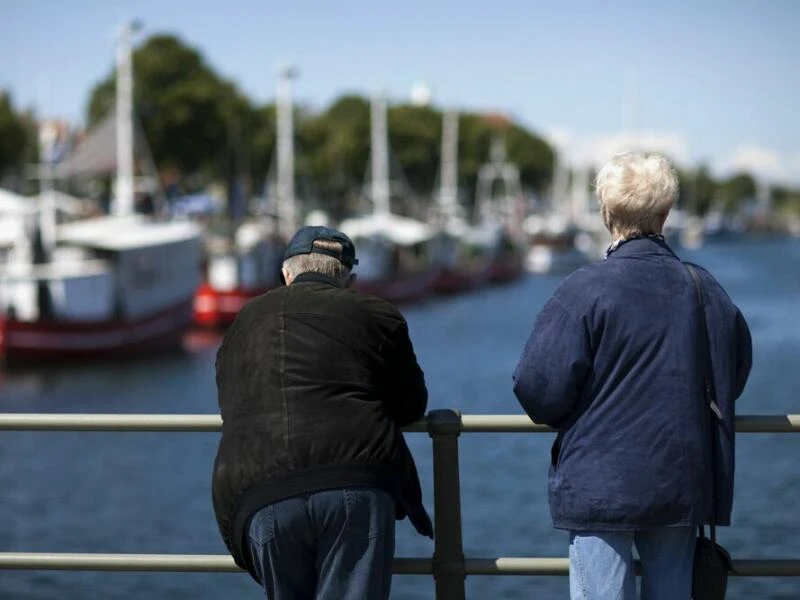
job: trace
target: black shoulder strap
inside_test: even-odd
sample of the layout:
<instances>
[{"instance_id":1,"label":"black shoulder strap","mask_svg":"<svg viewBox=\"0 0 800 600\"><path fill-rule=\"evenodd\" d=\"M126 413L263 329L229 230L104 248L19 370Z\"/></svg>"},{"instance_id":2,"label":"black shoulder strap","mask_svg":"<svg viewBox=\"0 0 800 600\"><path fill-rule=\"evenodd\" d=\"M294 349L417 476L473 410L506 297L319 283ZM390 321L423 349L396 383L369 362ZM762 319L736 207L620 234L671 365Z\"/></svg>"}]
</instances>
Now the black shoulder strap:
<instances>
[{"instance_id":1,"label":"black shoulder strap","mask_svg":"<svg viewBox=\"0 0 800 600\"><path fill-rule=\"evenodd\" d=\"M693 279L699 307L699 317L701 326L698 335L698 344L700 357L703 367L704 388L705 398L708 403L710 411L709 417L713 414L718 420L722 420L722 415L716 400L715 386L711 366L711 360L703 290L699 275L694 267L687 263L683 263ZM714 418L709 418L709 427L711 459L712 492L711 496L713 515L713 519L710 527L711 539L715 541L716 503L716 496L715 491L716 479L715 456L716 424ZM703 527L700 526L700 536L704 535Z\"/></svg>"},{"instance_id":2,"label":"black shoulder strap","mask_svg":"<svg viewBox=\"0 0 800 600\"><path fill-rule=\"evenodd\" d=\"M711 371L711 360L705 309L704 296L700 279L695 268L687 263L683 263L686 267L693 279L699 306L699 315L701 324L699 341L700 345L700 359L703 363L704 383L704 388L705 396L711 410L718 419L722 420L722 415L717 403L713 375Z\"/></svg>"}]
</instances>

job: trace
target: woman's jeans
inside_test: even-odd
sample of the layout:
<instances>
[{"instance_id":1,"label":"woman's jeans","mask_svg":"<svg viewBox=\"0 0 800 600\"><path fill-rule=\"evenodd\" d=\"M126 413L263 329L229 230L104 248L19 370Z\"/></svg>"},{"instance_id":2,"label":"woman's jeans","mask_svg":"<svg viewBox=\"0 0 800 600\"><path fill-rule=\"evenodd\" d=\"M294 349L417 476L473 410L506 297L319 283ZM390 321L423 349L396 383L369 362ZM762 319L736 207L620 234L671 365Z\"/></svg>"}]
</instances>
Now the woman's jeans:
<instances>
[{"instance_id":1,"label":"woman's jeans","mask_svg":"<svg viewBox=\"0 0 800 600\"><path fill-rule=\"evenodd\" d=\"M648 530L608 532L570 531L570 592L572 600L634 600L636 596L636 580L632 551L635 544L642 566L641 595L642 600L689 600L691 596L692 569L697 529L692 527L671 527Z\"/></svg>"},{"instance_id":2,"label":"woman's jeans","mask_svg":"<svg viewBox=\"0 0 800 600\"><path fill-rule=\"evenodd\" d=\"M371 488L353 488L318 492L280 501L262 508L252 517L249 527L249 548L258 577L264 587L267 600L379 600L389 598L395 539L395 509L393 497L383 490Z\"/></svg>"}]
</instances>

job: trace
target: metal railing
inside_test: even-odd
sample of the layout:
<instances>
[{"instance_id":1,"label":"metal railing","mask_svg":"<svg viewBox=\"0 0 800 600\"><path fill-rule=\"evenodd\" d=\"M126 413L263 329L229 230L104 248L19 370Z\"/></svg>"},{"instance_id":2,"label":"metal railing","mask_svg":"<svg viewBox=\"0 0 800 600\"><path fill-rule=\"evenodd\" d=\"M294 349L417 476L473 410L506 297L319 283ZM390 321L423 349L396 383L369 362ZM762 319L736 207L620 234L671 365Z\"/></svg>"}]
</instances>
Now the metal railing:
<instances>
[{"instance_id":1,"label":"metal railing","mask_svg":"<svg viewBox=\"0 0 800 600\"><path fill-rule=\"evenodd\" d=\"M538 432L552 431L549 427L533 423L524 415L463 415L449 409L431 411L425 419L406 428L407 432L427 432L432 439L433 457L435 541L433 558L395 558L393 565L394 574L433 575L437 599L460 600L465 599L465 579L467 575L568 575L568 558L465 558L463 552L458 438L461 433ZM16 552L0 552L0 569L192 572L234 572L239 570L229 555L26 553ZM222 429L219 415L101 414L0 414L0 430L57 431L216 432ZM733 559L737 576L800 576L800 559ZM752 415L736 417L736 429L740 432L785 433L800 432L800 415Z\"/></svg>"}]
</instances>

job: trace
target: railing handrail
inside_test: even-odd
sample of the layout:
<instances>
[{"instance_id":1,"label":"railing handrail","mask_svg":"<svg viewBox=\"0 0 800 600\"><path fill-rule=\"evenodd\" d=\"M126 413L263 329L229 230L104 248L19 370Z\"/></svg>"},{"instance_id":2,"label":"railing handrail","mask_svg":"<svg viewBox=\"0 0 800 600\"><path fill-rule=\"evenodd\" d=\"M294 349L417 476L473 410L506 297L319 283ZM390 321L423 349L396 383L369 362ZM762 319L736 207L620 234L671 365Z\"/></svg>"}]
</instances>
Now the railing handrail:
<instances>
[{"instance_id":1,"label":"railing handrail","mask_svg":"<svg viewBox=\"0 0 800 600\"><path fill-rule=\"evenodd\" d=\"M115 414L85 413L0 413L0 430L47 431L105 431L154 432L221 432L222 421L219 415L213 414ZM526 415L459 415L458 433L550 432L554 430L545 425L534 423ZM736 417L736 430L740 432L759 433L783 433L800 432L800 414L766 415L740 415ZM405 432L431 432L429 419L425 418L405 428Z\"/></svg>"},{"instance_id":2,"label":"railing handrail","mask_svg":"<svg viewBox=\"0 0 800 600\"><path fill-rule=\"evenodd\" d=\"M230 555L152 554L41 553L11 552L0 552L0 569L29 570L64 570L174 572L207 572L228 573L241 571ZM562 576L568 574L569 559L546 557L498 557L494 558L465 558L464 571L466 575L549 575ZM800 576L800 560L738 559L733 563L737 576ZM433 574L433 560L429 558L394 558L392 568L393 574L428 575Z\"/></svg>"},{"instance_id":3,"label":"railing handrail","mask_svg":"<svg viewBox=\"0 0 800 600\"><path fill-rule=\"evenodd\" d=\"M427 432L433 441L433 482L435 539L433 558L410 557L393 559L393 572L397 574L433 574L437 599L465 600L465 576L471 575L567 575L570 568L567 558L532 557L468 558L463 555L458 439L461 433L549 432L551 428L532 422L526 415L462 415L452 409L432 410L424 419L404 429L409 432ZM216 432L221 431L222 421L217 414L170 414L0 413L0 430L35 431ZM218 555L28 553L27 553L0 551L0 569L92 570L121 571L225 572L238 570L230 556ZM800 414L782 415L741 415L736 418L736 431L743 432L782 433L800 431ZM800 576L800 560L784 559L735 559L736 574L743 576Z\"/></svg>"}]
</instances>

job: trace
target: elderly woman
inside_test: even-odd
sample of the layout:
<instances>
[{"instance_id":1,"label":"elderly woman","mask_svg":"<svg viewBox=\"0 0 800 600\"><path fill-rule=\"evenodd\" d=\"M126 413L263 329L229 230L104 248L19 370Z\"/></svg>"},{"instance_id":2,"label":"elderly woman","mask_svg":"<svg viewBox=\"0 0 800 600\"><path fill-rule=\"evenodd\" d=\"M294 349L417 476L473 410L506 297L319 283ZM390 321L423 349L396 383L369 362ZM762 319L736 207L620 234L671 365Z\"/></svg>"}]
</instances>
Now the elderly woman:
<instances>
[{"instance_id":1,"label":"elderly woman","mask_svg":"<svg viewBox=\"0 0 800 600\"><path fill-rule=\"evenodd\" d=\"M598 174L596 184L603 220L613 239L605 260L584 268L566 278L540 312L514 373L514 392L526 413L536 422L548 424L558 431L551 453L549 500L554 527L570 531L570 587L572 599L636 598L632 550L635 545L643 566L642 597L651 600L688 599L691 595L691 579L696 527L705 524L729 525L733 493L734 457L734 402L743 391L751 366L751 337L743 316L711 274L697 267L703 291L714 381L721 418L712 420L715 431L712 442L709 405L704 395L704 363L699 348L702 326L699 303L690 273L666 243L661 231L679 190L675 171L662 156L625 153L614 157Z\"/></svg>"}]
</instances>

